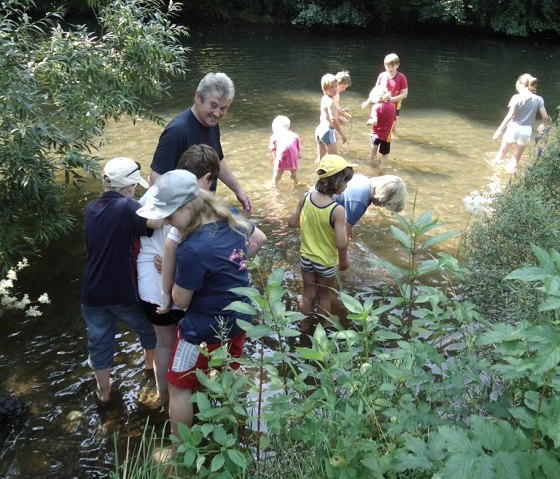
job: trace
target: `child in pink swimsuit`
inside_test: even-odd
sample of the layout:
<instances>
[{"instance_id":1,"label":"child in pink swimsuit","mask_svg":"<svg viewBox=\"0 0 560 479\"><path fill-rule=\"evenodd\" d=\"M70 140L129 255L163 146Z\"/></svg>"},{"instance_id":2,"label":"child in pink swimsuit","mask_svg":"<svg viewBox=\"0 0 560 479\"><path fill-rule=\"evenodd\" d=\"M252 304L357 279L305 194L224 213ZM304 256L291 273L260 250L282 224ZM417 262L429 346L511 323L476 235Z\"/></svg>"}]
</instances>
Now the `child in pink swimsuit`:
<instances>
[{"instance_id":1,"label":"child in pink swimsuit","mask_svg":"<svg viewBox=\"0 0 560 479\"><path fill-rule=\"evenodd\" d=\"M269 148L272 152L274 160L273 175L272 185L276 188L283 175L284 171L289 171L294 186L298 186L297 172L299 165L299 160L301 157L301 143L297 134L290 130L290 118L279 114L272 122L272 129L273 133L270 139Z\"/></svg>"}]
</instances>

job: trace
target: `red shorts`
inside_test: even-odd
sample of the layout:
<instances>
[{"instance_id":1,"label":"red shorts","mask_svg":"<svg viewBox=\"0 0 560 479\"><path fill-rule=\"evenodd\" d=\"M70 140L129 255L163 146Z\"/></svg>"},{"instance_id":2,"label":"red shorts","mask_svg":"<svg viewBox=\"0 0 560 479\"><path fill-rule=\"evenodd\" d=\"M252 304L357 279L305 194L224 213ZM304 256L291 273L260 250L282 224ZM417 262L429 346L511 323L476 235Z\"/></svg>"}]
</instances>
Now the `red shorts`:
<instances>
[{"instance_id":1,"label":"red shorts","mask_svg":"<svg viewBox=\"0 0 560 479\"><path fill-rule=\"evenodd\" d=\"M177 336L167 374L167 379L169 383L178 388L185 389L192 389L200 384L196 376L195 370L201 370L207 373L208 369L209 356L199 353L199 346L189 343L183 339L180 328L177 331ZM245 332L241 332L236 336L226 341L230 355L237 358L241 357L245 338ZM223 343L215 343L207 346L207 351L210 352L219 348ZM239 363L235 362L229 366L235 370L239 368Z\"/></svg>"}]
</instances>

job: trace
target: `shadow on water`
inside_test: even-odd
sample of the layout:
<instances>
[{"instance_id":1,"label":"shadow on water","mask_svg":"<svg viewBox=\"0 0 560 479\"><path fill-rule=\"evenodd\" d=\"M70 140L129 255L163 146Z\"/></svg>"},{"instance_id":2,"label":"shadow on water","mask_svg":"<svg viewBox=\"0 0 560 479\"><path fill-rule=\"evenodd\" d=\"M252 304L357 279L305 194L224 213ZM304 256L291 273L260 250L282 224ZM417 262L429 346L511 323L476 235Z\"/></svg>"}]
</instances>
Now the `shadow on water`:
<instances>
[{"instance_id":1,"label":"shadow on water","mask_svg":"<svg viewBox=\"0 0 560 479\"><path fill-rule=\"evenodd\" d=\"M304 31L263 30L256 27L249 32L241 29L193 30L188 43L192 48L189 79L173 86L171 98L160 104L158 113L168 120L190 104L200 77L208 71L225 71L236 84L236 98L222 125L222 141L227 160L254 202L254 219L268 237L266 270L284 266L292 309L297 303L300 290L299 257L299 231L288 228L286 222L300 197L314 182L315 143L313 139L321 93L319 83L323 73L349 69L354 84L341 98L342 105L349 107L354 119L346 126L349 142L339 148L342 154L359 165L356 171L368 175L381 174L369 164L368 112L360 108L381 68L384 55L395 50L401 58L401 69L410 81L410 96L404 103L389 161L381 172L402 176L411 192L404 214L410 215L415 195L417 213L429 211L449 228L463 230L470 218L462 199L476 191L500 191L510 178L502 168L491 163L498 145L491 140L492 133L505 114L516 76L528 70L540 79L540 92L552 113L560 101L560 63L542 60L560 56L558 45L511 45L480 39L454 39L390 37L378 38L364 31L345 38L339 34L326 36ZM133 335L121 329L113 371L117 404L108 411L99 410L92 398L93 376L86 364L86 336L79 303L79 290L85 256L82 228L79 224L69 236L45 249L22 275L17 287L35 297L46 291L53 301L41 318L27 318L6 314L0 319L0 391L17 395L25 400L25 413L0 425L0 477L10 478L84 478L107 477L114 468L114 432L120 433L119 448L124 448L127 437L138 438L148 417L162 428L167 416L149 409L153 387L143 376L140 348ZM390 236L390 226L396 222L371 208L354 229L354 239L349 249L350 269L341 275L348 294L381 298L390 292L390 277L370 262L373 255L398 264L403 262L402 253ZM271 120L278 114L288 115L304 146L299 176L303 186L294 190L286 178L276 192L266 186L272 174L272 160L268 147ZM108 129L100 155L106 158L127 155L141 162L146 172L162 127L142 120L134 126L124 120ZM100 184L92 180L88 197L75 200L75 215L80 217L86 201L98 196ZM336 300L332 312L344 319L344 307ZM235 202L235 198L222 186L218 193ZM456 240L445 244L447 251L456 252ZM248 358L254 353L254 345L248 345ZM313 323L303 326L312 332Z\"/></svg>"}]
</instances>

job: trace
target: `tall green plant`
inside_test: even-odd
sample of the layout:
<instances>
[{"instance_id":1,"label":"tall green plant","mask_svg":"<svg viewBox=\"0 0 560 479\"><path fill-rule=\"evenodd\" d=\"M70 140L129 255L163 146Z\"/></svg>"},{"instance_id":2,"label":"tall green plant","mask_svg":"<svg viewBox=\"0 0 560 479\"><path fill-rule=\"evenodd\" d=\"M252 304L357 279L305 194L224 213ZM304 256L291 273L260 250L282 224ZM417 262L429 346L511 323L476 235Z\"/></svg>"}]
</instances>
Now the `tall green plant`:
<instances>
[{"instance_id":1,"label":"tall green plant","mask_svg":"<svg viewBox=\"0 0 560 479\"><path fill-rule=\"evenodd\" d=\"M486 323L470 302L418 283L419 273L434 263L408 260L416 269L396 278L414 278L413 283L399 289L408 297L397 296L386 305L371 298L358 299L341 292L340 298L349 311L345 324L317 325L312 335L306 338L293 329L302 316L285 308L284 270L277 269L267 278L261 277L258 269L252 271L258 287L235 290L251 299L252 304L232 303L231 310L257 315L258 322L240 324L259 345L255 359L245 362L246 374L239 375L225 368L207 376L197 373L205 389L195 395L198 422L191 428L181 427L178 437L173 437L178 453L175 460L178 476L300 478L312 477L339 478L385 477L399 479L444 477L514 479L554 477L560 468L559 395L560 334L554 326L524 322L513 325ZM506 280L536 282L541 294L542 310L558 309L560 253L535 249L540 266L513 271ZM397 242L407 245L427 244L423 234L414 240L417 232L438 224L421 214L418 219L406 219L406 230L392 229ZM227 352L224 348L211 357L212 366L228 366ZM410 315L403 319L400 311L406 302ZM265 353L265 342L272 349Z\"/></svg>"},{"instance_id":2,"label":"tall green plant","mask_svg":"<svg viewBox=\"0 0 560 479\"><path fill-rule=\"evenodd\" d=\"M413 311L415 306L420 300L425 301L425 296L434 290L421 286L420 280L428 275L438 273L450 277L450 273L457 275L460 271L457 260L450 255L441 252L434 255L430 252L434 246L457 235L456 231L449 231L433 235L427 235L442 226L437 219L433 219L429 213L422 213L416 218L416 211L414 207L412 216L407 218L399 214L395 214L401 228L391 224L390 228L394 237L403 249L407 259L406 267L399 266L377 257L371 259L372 263L385 269L389 272L398 290L397 301L393 306L402 308L402 316L405 321L405 326L410 328L413 318Z\"/></svg>"}]
</instances>

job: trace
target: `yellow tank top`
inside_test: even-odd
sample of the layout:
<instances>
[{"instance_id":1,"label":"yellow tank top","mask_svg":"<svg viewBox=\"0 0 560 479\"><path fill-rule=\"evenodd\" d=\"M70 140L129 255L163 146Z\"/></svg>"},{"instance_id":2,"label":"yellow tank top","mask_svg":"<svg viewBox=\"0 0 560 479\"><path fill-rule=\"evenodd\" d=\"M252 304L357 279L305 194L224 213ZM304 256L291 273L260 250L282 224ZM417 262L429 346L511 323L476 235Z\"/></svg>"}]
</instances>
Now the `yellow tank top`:
<instances>
[{"instance_id":1,"label":"yellow tank top","mask_svg":"<svg viewBox=\"0 0 560 479\"><path fill-rule=\"evenodd\" d=\"M300 255L323 266L330 267L338 265L338 250L335 237L334 222L332 219L332 213L337 206L343 207L334 202L322 207L317 206L312 202L311 193L305 197L304 202L300 216L301 240Z\"/></svg>"}]
</instances>

